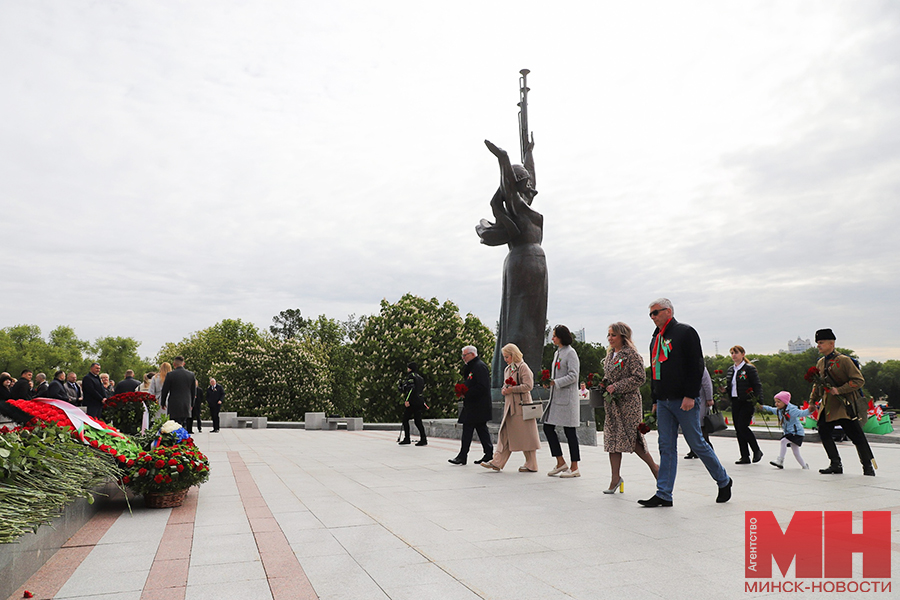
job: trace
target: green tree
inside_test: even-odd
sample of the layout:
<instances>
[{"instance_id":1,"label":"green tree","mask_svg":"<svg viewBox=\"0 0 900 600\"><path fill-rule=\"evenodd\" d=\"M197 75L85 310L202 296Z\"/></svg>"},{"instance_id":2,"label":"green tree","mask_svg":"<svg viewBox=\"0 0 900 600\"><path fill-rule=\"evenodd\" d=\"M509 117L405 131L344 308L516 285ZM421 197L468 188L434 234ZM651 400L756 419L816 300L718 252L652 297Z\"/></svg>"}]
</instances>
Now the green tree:
<instances>
[{"instance_id":1,"label":"green tree","mask_svg":"<svg viewBox=\"0 0 900 600\"><path fill-rule=\"evenodd\" d=\"M281 340L285 340L299 337L303 331L307 329L312 323L311 319L302 318L300 309L288 309L282 311L272 319L274 324L270 326L270 333Z\"/></svg>"},{"instance_id":2,"label":"green tree","mask_svg":"<svg viewBox=\"0 0 900 600\"><path fill-rule=\"evenodd\" d=\"M140 357L137 351L141 343L133 338L129 337L107 336L96 340L93 347L96 351L97 360L101 365L102 371L108 373L113 381L118 382L123 379L126 370L133 369L139 379L143 373L152 370L152 364Z\"/></svg>"},{"instance_id":3,"label":"green tree","mask_svg":"<svg viewBox=\"0 0 900 600\"><path fill-rule=\"evenodd\" d=\"M225 319L211 327L198 331L176 343L167 343L160 350L156 357L156 363L171 362L174 357L180 355L185 358L187 369L193 371L201 385L206 386L216 363L228 363L232 354L245 345L259 344L264 339L254 324L236 319Z\"/></svg>"},{"instance_id":4,"label":"green tree","mask_svg":"<svg viewBox=\"0 0 900 600\"><path fill-rule=\"evenodd\" d=\"M64 370L69 373L73 371L82 376L86 371L84 355L91 347L88 342L77 337L73 328L66 326L58 326L49 333L48 344L48 357L55 370Z\"/></svg>"},{"instance_id":5,"label":"green tree","mask_svg":"<svg viewBox=\"0 0 900 600\"><path fill-rule=\"evenodd\" d=\"M464 318L460 316L458 307L450 301L439 303L437 299L426 300L408 293L394 304L382 299L380 313L369 318L353 345L359 382L359 395L364 419L377 422L398 421L402 415L403 403L398 390L400 379L405 375L407 362L416 362L425 381L424 398L430 409L428 416L435 418L457 416L457 400L454 395L454 384L460 382L462 363L458 352L467 344L474 345L483 361L490 366L494 342L494 335L480 320L470 314Z\"/></svg>"},{"instance_id":6,"label":"green tree","mask_svg":"<svg viewBox=\"0 0 900 600\"><path fill-rule=\"evenodd\" d=\"M264 335L231 351L226 361L213 364L211 373L227 389L227 408L244 416L264 416L277 421L303 421L305 412L321 412L332 413L336 410L330 398L321 392L332 388L325 349L312 338L296 338L282 339L273 335Z\"/></svg>"}]
</instances>

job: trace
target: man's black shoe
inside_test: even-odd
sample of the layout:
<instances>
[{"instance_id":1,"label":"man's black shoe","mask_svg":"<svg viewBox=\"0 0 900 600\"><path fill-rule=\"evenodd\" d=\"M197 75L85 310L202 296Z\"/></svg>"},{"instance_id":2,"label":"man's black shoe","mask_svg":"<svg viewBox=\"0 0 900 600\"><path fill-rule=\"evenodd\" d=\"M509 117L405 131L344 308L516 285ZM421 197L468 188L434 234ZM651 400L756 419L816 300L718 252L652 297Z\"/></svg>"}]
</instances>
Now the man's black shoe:
<instances>
[{"instance_id":1,"label":"man's black shoe","mask_svg":"<svg viewBox=\"0 0 900 600\"><path fill-rule=\"evenodd\" d=\"M672 507L674 503L670 500L665 500L656 495L646 500L638 500L638 503L645 507Z\"/></svg>"},{"instance_id":2,"label":"man's black shoe","mask_svg":"<svg viewBox=\"0 0 900 600\"><path fill-rule=\"evenodd\" d=\"M843 472L842 465L837 465L831 464L829 467L819 470L820 474L842 474Z\"/></svg>"},{"instance_id":3,"label":"man's black shoe","mask_svg":"<svg viewBox=\"0 0 900 600\"><path fill-rule=\"evenodd\" d=\"M723 487L719 488L719 489L716 501L718 503L723 503L727 502L731 499L732 493L732 488L733 480L729 477L729 482Z\"/></svg>"},{"instance_id":4,"label":"man's black shoe","mask_svg":"<svg viewBox=\"0 0 900 600\"><path fill-rule=\"evenodd\" d=\"M411 440L410 439L406 439L399 442L397 443L400 445L407 445L411 444Z\"/></svg>"},{"instance_id":5,"label":"man's black shoe","mask_svg":"<svg viewBox=\"0 0 900 600\"><path fill-rule=\"evenodd\" d=\"M868 464L863 466L863 474L867 476L876 476L875 471L871 463Z\"/></svg>"},{"instance_id":6,"label":"man's black shoe","mask_svg":"<svg viewBox=\"0 0 900 600\"><path fill-rule=\"evenodd\" d=\"M456 465L466 465L466 459L462 459L458 457L454 457L456 458L448 459L449 464L450 463Z\"/></svg>"},{"instance_id":7,"label":"man's black shoe","mask_svg":"<svg viewBox=\"0 0 900 600\"><path fill-rule=\"evenodd\" d=\"M755 463L761 462L760 461L763 456L763 455L762 451L755 451L753 455L752 462Z\"/></svg>"},{"instance_id":8,"label":"man's black shoe","mask_svg":"<svg viewBox=\"0 0 900 600\"><path fill-rule=\"evenodd\" d=\"M481 458L475 461L474 460L474 464L480 464L483 462L487 462L491 461L493 457L491 456L486 455Z\"/></svg>"},{"instance_id":9,"label":"man's black shoe","mask_svg":"<svg viewBox=\"0 0 900 600\"><path fill-rule=\"evenodd\" d=\"M427 446L427 440L425 439L421 439L414 445L419 446Z\"/></svg>"},{"instance_id":10,"label":"man's black shoe","mask_svg":"<svg viewBox=\"0 0 900 600\"><path fill-rule=\"evenodd\" d=\"M750 464L751 462L750 458L746 457L742 457L742 458L735 462L735 464Z\"/></svg>"},{"instance_id":11,"label":"man's black shoe","mask_svg":"<svg viewBox=\"0 0 900 600\"><path fill-rule=\"evenodd\" d=\"M219 429L215 429L210 433L218 433L219 431Z\"/></svg>"},{"instance_id":12,"label":"man's black shoe","mask_svg":"<svg viewBox=\"0 0 900 600\"><path fill-rule=\"evenodd\" d=\"M693 459L698 458L698 454L697 456L693 451L690 451L686 456L685 454L684 459Z\"/></svg>"}]
</instances>

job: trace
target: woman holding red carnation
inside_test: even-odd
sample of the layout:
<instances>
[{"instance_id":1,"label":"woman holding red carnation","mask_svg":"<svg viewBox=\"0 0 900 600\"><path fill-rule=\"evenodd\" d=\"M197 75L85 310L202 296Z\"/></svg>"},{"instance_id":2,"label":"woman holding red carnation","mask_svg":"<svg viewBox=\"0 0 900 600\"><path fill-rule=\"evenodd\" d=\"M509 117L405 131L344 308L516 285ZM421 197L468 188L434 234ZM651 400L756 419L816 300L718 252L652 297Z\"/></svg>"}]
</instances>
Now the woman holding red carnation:
<instances>
[{"instance_id":1,"label":"woman holding red carnation","mask_svg":"<svg viewBox=\"0 0 900 600\"><path fill-rule=\"evenodd\" d=\"M604 450L610 454L611 478L610 486L604 493L613 494L617 491L624 492L624 481L620 473L622 454L634 452L647 464L656 479L659 468L649 451L644 435L639 428L643 417L640 389L647 378L642 357L632 341L632 328L623 322L617 322L609 325L607 337L610 347L604 362L605 390L611 394L615 394L615 399L605 401Z\"/></svg>"},{"instance_id":2,"label":"woman holding red carnation","mask_svg":"<svg viewBox=\"0 0 900 600\"><path fill-rule=\"evenodd\" d=\"M499 471L503 468L514 451L522 451L525 456L525 462L517 471L533 473L538 471L536 452L540 447L540 440L537 427L536 419L524 420L521 404L532 404L531 391L534 386L533 373L525 362L521 350L514 344L506 344L501 350L502 357L507 364L504 374L504 385L501 392L505 400L501 425L498 434L498 440L492 460L480 463L483 467Z\"/></svg>"}]
</instances>

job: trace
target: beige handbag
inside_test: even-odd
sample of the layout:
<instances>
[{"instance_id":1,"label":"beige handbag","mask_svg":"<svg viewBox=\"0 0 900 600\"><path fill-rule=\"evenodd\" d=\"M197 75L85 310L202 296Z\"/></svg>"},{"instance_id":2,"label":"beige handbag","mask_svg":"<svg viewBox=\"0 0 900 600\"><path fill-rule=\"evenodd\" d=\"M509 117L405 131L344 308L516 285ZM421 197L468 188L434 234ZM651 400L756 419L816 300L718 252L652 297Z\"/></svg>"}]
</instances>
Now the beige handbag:
<instances>
[{"instance_id":1,"label":"beige handbag","mask_svg":"<svg viewBox=\"0 0 900 600\"><path fill-rule=\"evenodd\" d=\"M538 419L542 417L544 411L542 402L535 403L527 404L522 403L521 406L523 414L523 420Z\"/></svg>"}]
</instances>

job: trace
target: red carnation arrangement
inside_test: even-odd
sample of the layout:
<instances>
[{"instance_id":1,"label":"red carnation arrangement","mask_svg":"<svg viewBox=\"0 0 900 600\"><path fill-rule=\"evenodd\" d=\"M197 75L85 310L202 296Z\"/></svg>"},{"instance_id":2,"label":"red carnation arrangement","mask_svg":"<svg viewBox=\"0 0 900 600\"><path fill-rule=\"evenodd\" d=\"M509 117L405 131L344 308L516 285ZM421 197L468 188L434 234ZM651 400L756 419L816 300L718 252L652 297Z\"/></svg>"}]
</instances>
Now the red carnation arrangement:
<instances>
[{"instance_id":1,"label":"red carnation arrangement","mask_svg":"<svg viewBox=\"0 0 900 600\"><path fill-rule=\"evenodd\" d=\"M465 384L460 383L456 384L454 390L457 398L463 397L467 393L469 388Z\"/></svg>"},{"instance_id":2,"label":"red carnation arrangement","mask_svg":"<svg viewBox=\"0 0 900 600\"><path fill-rule=\"evenodd\" d=\"M511 387L517 385L517 383L514 378L510 377L506 379L505 383L506 385Z\"/></svg>"},{"instance_id":3,"label":"red carnation arrangement","mask_svg":"<svg viewBox=\"0 0 900 600\"><path fill-rule=\"evenodd\" d=\"M128 481L123 477L123 482L137 494L176 492L206 482L209 475L209 465L207 457L194 446L189 438L178 445L158 447L150 451L142 451L126 476Z\"/></svg>"},{"instance_id":4,"label":"red carnation arrangement","mask_svg":"<svg viewBox=\"0 0 900 600\"><path fill-rule=\"evenodd\" d=\"M113 422L120 431L131 434L136 434L140 432L143 415L146 410L150 415L154 415L160 408L154 396L148 392L132 392L117 394L104 401L102 417L106 420Z\"/></svg>"}]
</instances>

